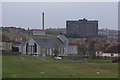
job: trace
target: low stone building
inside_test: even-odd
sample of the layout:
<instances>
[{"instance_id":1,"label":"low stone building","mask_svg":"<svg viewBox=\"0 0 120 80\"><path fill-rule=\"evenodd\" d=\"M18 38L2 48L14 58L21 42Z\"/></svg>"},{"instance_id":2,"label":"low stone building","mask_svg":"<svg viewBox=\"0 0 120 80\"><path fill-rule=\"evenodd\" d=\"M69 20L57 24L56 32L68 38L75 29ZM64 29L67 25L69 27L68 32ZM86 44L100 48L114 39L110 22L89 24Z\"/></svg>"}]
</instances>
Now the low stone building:
<instances>
[{"instance_id":1,"label":"low stone building","mask_svg":"<svg viewBox=\"0 0 120 80\"><path fill-rule=\"evenodd\" d=\"M7 38L3 36L1 40L0 38L0 51L3 52L11 52L12 50L12 42Z\"/></svg>"},{"instance_id":2,"label":"low stone building","mask_svg":"<svg viewBox=\"0 0 120 80\"><path fill-rule=\"evenodd\" d=\"M41 29L31 29L27 31L30 33L28 34L33 35L46 35L46 31Z\"/></svg>"},{"instance_id":3,"label":"low stone building","mask_svg":"<svg viewBox=\"0 0 120 80\"><path fill-rule=\"evenodd\" d=\"M44 56L50 56L54 55L54 50L57 49L59 50L59 54L57 55L62 56L67 56L68 41L68 39L63 35L59 35L56 37L35 37L31 38L26 42L25 43L23 46L22 53L27 55L31 55Z\"/></svg>"}]
</instances>

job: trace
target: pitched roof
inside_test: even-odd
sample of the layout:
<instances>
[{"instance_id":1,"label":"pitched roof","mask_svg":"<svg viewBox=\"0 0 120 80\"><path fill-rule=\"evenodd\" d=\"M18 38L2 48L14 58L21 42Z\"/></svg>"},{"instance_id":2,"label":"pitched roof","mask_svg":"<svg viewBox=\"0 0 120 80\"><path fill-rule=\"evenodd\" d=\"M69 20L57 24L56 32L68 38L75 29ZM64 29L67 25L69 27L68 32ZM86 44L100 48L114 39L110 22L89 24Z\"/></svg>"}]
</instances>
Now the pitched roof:
<instances>
[{"instance_id":1,"label":"pitched roof","mask_svg":"<svg viewBox=\"0 0 120 80\"><path fill-rule=\"evenodd\" d=\"M62 41L64 42L62 43L66 43L67 40L68 42L68 39L63 35L58 35L57 37Z\"/></svg>"},{"instance_id":2,"label":"pitched roof","mask_svg":"<svg viewBox=\"0 0 120 80\"><path fill-rule=\"evenodd\" d=\"M33 37L32 39L40 46L44 47L45 48L54 48L61 47L65 46L64 43L63 43L56 37L41 37L43 38L39 37Z\"/></svg>"},{"instance_id":3,"label":"pitched roof","mask_svg":"<svg viewBox=\"0 0 120 80\"><path fill-rule=\"evenodd\" d=\"M104 53L120 53L120 46L115 46L107 48L104 50Z\"/></svg>"}]
</instances>

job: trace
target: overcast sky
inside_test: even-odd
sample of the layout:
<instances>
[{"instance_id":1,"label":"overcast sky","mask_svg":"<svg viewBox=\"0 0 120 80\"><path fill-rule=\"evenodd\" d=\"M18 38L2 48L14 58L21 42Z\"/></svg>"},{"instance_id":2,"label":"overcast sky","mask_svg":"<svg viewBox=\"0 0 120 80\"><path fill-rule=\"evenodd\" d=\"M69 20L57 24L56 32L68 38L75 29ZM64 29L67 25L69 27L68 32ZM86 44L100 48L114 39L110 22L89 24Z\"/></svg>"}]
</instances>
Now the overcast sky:
<instances>
[{"instance_id":1,"label":"overcast sky","mask_svg":"<svg viewBox=\"0 0 120 80\"><path fill-rule=\"evenodd\" d=\"M9 27L12 26L26 28L27 30L28 26L30 29L35 28L43 28L41 27L42 25L42 12L46 13L45 14L45 28L65 28L66 26L66 20L76 20L84 18L86 18L89 20L98 20L99 22L99 28L105 28L114 29L118 29L118 7L117 2L60 2L57 3L53 2L46 2L48 3L40 2L3 2L2 5L2 25L5 26Z\"/></svg>"}]
</instances>

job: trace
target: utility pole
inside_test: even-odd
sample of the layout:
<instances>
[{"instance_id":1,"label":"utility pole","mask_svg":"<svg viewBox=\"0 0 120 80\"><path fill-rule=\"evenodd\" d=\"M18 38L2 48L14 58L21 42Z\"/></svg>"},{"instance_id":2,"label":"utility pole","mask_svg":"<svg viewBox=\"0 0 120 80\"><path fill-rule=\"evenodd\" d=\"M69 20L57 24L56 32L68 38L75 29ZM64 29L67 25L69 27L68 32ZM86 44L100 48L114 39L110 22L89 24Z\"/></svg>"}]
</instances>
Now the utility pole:
<instances>
[{"instance_id":1,"label":"utility pole","mask_svg":"<svg viewBox=\"0 0 120 80\"><path fill-rule=\"evenodd\" d=\"M42 14L42 28L44 31L44 11Z\"/></svg>"}]
</instances>

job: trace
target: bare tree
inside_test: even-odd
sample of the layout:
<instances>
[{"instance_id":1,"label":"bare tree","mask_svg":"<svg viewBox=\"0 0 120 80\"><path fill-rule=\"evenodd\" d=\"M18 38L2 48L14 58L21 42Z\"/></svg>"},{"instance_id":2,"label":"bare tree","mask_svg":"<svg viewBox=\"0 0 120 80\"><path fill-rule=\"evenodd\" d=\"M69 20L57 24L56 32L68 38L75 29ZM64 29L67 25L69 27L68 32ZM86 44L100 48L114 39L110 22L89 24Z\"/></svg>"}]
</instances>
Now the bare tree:
<instances>
[{"instance_id":1,"label":"bare tree","mask_svg":"<svg viewBox=\"0 0 120 80\"><path fill-rule=\"evenodd\" d=\"M81 50L84 57L84 59L87 52L87 47L85 43L83 42L80 43L79 41L77 44L78 46L78 50Z\"/></svg>"},{"instance_id":2,"label":"bare tree","mask_svg":"<svg viewBox=\"0 0 120 80\"><path fill-rule=\"evenodd\" d=\"M57 57L59 53L58 49L55 49L54 52L54 57Z\"/></svg>"}]
</instances>

